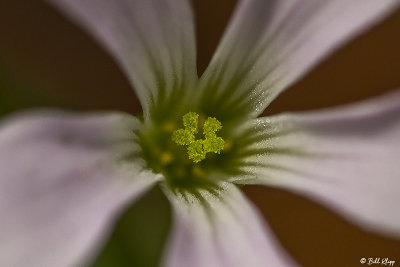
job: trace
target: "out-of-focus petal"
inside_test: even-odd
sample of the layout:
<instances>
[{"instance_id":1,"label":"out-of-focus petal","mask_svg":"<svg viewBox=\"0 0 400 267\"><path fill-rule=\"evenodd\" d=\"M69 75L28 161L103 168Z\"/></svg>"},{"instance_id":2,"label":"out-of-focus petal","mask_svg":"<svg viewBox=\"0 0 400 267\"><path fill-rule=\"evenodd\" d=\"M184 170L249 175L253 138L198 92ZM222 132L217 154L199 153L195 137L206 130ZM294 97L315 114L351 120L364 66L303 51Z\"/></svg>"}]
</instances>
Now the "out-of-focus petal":
<instances>
[{"instance_id":1,"label":"out-of-focus petal","mask_svg":"<svg viewBox=\"0 0 400 267\"><path fill-rule=\"evenodd\" d=\"M294 266L295 264L281 247L270 230L262 221L261 217L252 205L233 184L224 184L217 190L211 191L201 190L196 193L182 193L174 194L165 190L172 203L174 214L174 223L171 236L165 252L164 266L173 267L235 267L250 266L254 267L261 266Z\"/></svg>"},{"instance_id":2,"label":"out-of-focus petal","mask_svg":"<svg viewBox=\"0 0 400 267\"><path fill-rule=\"evenodd\" d=\"M398 206L400 202L400 168L399 164L400 152L400 90L382 97L357 105L331 110L301 114L290 114L254 120L250 125L262 133L259 137L261 141L255 146L261 152L258 156L248 159L247 163L252 172L256 174L257 178L242 182L256 183L281 187L300 193L325 205L368 230L378 231L385 234L400 236L400 210Z\"/></svg>"},{"instance_id":3,"label":"out-of-focus petal","mask_svg":"<svg viewBox=\"0 0 400 267\"><path fill-rule=\"evenodd\" d=\"M193 88L192 84L196 78L196 53L192 10L187 0L96 0L81 0L77 1L65 0L45 0L57 7L75 21L83 26L101 42L115 57L122 67L134 86L146 115L149 108L158 101L162 101L172 90L178 90L184 88Z\"/></svg>"},{"instance_id":4,"label":"out-of-focus petal","mask_svg":"<svg viewBox=\"0 0 400 267\"><path fill-rule=\"evenodd\" d=\"M96 114L80 116L47 111L17 116L4 121L0 125L0 266L73 266L87 262L102 244L115 217L124 207L142 194L159 178L148 171L144 171L141 162L130 159L138 149L135 140L134 131L140 123L134 117L123 114Z\"/></svg>"},{"instance_id":5,"label":"out-of-focus petal","mask_svg":"<svg viewBox=\"0 0 400 267\"><path fill-rule=\"evenodd\" d=\"M274 0L241 0L235 12L234 16L208 68L201 79L201 92L207 96L204 105L209 105L210 101L218 103L226 102L213 113L219 113L219 109L237 110L255 115L260 114L265 108L277 95L303 75L340 45L371 27L395 9L400 1L396 0L328 0L324 1L316 0L292 0L288 1Z\"/></svg>"}]
</instances>

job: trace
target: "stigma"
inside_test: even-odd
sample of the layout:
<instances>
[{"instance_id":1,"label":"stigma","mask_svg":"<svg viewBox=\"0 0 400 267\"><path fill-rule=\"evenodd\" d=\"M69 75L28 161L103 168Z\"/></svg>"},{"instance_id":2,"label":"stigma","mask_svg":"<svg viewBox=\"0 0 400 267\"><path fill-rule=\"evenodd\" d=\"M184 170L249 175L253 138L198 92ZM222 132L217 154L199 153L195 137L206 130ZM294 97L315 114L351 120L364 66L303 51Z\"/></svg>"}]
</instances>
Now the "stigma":
<instances>
[{"instance_id":1,"label":"stigma","mask_svg":"<svg viewBox=\"0 0 400 267\"><path fill-rule=\"evenodd\" d=\"M192 160L194 163L198 163L206 158L206 153L213 153L220 154L224 147L225 143L224 139L220 137L216 134L221 128L222 130L222 125L220 121L213 117L209 117L204 121L203 128L203 138L197 138L199 119L199 114L192 112L187 112L182 118L184 128L179 129L174 131L172 135L172 140L178 145L187 146L188 158Z\"/></svg>"}]
</instances>

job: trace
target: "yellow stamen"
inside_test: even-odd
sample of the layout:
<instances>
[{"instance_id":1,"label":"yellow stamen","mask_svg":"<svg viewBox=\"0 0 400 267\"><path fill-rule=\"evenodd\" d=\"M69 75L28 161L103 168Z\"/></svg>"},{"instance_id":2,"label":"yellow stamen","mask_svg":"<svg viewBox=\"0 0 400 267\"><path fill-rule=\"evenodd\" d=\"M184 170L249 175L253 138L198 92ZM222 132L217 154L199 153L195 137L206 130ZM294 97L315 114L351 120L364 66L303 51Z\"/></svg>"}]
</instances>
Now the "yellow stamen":
<instances>
[{"instance_id":1,"label":"yellow stamen","mask_svg":"<svg viewBox=\"0 0 400 267\"><path fill-rule=\"evenodd\" d=\"M160 161L161 161L162 165L166 165L170 163L173 159L173 155L172 154L168 152L163 152L165 153L162 153Z\"/></svg>"}]
</instances>

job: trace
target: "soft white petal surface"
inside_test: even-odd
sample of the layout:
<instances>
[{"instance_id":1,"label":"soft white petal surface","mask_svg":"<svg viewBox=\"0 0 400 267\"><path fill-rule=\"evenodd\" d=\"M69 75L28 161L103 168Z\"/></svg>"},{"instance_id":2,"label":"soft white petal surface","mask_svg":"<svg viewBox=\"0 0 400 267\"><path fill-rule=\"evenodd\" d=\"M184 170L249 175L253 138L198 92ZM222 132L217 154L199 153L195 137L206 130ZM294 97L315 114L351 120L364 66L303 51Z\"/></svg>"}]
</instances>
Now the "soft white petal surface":
<instances>
[{"instance_id":1,"label":"soft white petal surface","mask_svg":"<svg viewBox=\"0 0 400 267\"><path fill-rule=\"evenodd\" d=\"M140 162L125 162L120 160L139 149L134 142L134 130L138 125L138 121L133 117L123 114L101 114L80 116L53 112L39 112L28 115L20 115L1 122L0 128L0 266L30 266L34 267L75 266L87 262L97 250L108 233L109 227L122 208L138 197L156 181L157 177L148 171L143 171Z\"/></svg>"},{"instance_id":2,"label":"soft white petal surface","mask_svg":"<svg viewBox=\"0 0 400 267\"><path fill-rule=\"evenodd\" d=\"M368 230L378 231L386 234L400 236L400 191L400 90L379 98L360 104L338 109L320 112L311 112L303 114L290 114L269 118L263 118L252 121L252 127L262 130L267 137L256 146L265 149L265 153L247 161L261 163L265 167L256 167L252 170L256 173L257 178L249 182L281 187L303 194L324 204Z\"/></svg>"},{"instance_id":3,"label":"soft white petal surface","mask_svg":"<svg viewBox=\"0 0 400 267\"><path fill-rule=\"evenodd\" d=\"M199 191L197 195L186 193L174 195L166 189L167 195L171 201L174 213L173 230L164 256L164 266L173 267L237 267L250 266L254 267L261 266L295 266L294 262L284 252L271 231L263 222L260 216L253 206L233 184L223 184L221 188L213 193L205 190Z\"/></svg>"},{"instance_id":4,"label":"soft white petal surface","mask_svg":"<svg viewBox=\"0 0 400 267\"><path fill-rule=\"evenodd\" d=\"M288 1L276 0L241 0L235 12L232 20L208 68L200 80L202 89L212 88L216 94L222 96L215 101L231 101L233 106L252 104L249 112L260 114L271 101L283 90L303 75L340 45L366 30L396 8L400 1L396 0L304 0L292 0Z\"/></svg>"},{"instance_id":5,"label":"soft white petal surface","mask_svg":"<svg viewBox=\"0 0 400 267\"><path fill-rule=\"evenodd\" d=\"M183 88L193 88L191 84L197 76L196 71L195 52L195 43L193 17L190 5L187 0L77 0L45 0L58 7L75 21L83 26L101 42L115 57L122 67L134 86L145 112L147 112L152 102L156 100L162 89L167 95L172 89Z\"/></svg>"}]
</instances>

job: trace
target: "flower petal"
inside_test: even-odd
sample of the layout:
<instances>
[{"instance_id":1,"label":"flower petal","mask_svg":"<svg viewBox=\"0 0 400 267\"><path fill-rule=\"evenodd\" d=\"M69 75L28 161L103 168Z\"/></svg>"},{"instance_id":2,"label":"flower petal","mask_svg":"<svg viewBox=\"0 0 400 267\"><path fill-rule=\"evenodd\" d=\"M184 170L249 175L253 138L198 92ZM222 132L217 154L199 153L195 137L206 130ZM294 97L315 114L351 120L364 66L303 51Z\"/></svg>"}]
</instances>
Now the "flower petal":
<instances>
[{"instance_id":1,"label":"flower petal","mask_svg":"<svg viewBox=\"0 0 400 267\"><path fill-rule=\"evenodd\" d=\"M199 190L196 194L182 193L175 195L166 189L167 195L171 200L174 212L174 225L164 259L164 266L183 267L189 266L198 267L215 267L270 266L292 266L296 265L282 249L269 229L263 224L260 216L251 204L233 184L224 184L216 191Z\"/></svg>"},{"instance_id":2,"label":"flower petal","mask_svg":"<svg viewBox=\"0 0 400 267\"><path fill-rule=\"evenodd\" d=\"M215 105L221 109L231 110L238 109L248 109L240 111L256 115L262 113L266 106L280 93L303 75L340 45L349 39L363 32L390 12L394 10L400 0L330 0L326 1L314 0L303 1L299 0L290 1L270 0L266 1L250 0L242 0L239 5L227 30L208 68L201 79L201 92L207 95L204 105L210 105L211 100L225 105ZM217 110L213 113L221 113Z\"/></svg>"},{"instance_id":3,"label":"flower petal","mask_svg":"<svg viewBox=\"0 0 400 267\"><path fill-rule=\"evenodd\" d=\"M193 88L192 84L197 76L196 70L194 26L191 8L187 0L116 0L112 1L106 0L81 0L77 1L63 0L46 0L53 4L77 22L81 24L103 44L115 57L125 71L135 88L143 108L146 113L153 103L177 88Z\"/></svg>"},{"instance_id":4,"label":"flower petal","mask_svg":"<svg viewBox=\"0 0 400 267\"><path fill-rule=\"evenodd\" d=\"M132 116L121 114L101 114L80 116L53 112L40 112L34 114L18 116L5 121L0 126L0 266L73 266L87 262L96 251L108 233L108 228L123 207L138 197L152 185L158 177L143 169L141 162L123 160L138 149L134 142L134 130L138 125L138 121Z\"/></svg>"},{"instance_id":5,"label":"flower petal","mask_svg":"<svg viewBox=\"0 0 400 267\"><path fill-rule=\"evenodd\" d=\"M240 183L258 183L285 188L303 194L324 204L368 230L378 231L385 234L400 236L400 211L398 207L400 200L400 170L399 166L400 150L400 90L377 99L361 104L335 110L324 111L319 113L313 112L302 114L290 114L255 120L251 123L254 128L263 132L260 137L264 136L257 146L263 152L247 161L248 166L254 166L251 171L259 177Z\"/></svg>"}]
</instances>

